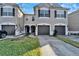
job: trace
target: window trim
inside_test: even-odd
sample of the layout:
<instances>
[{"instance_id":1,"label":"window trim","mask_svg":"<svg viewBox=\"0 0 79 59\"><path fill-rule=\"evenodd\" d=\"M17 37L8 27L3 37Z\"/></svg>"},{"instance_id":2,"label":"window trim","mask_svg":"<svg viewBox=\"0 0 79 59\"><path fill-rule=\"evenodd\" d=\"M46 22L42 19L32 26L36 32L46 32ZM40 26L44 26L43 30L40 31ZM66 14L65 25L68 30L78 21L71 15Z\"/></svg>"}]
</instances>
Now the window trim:
<instances>
[{"instance_id":1,"label":"window trim","mask_svg":"<svg viewBox=\"0 0 79 59\"><path fill-rule=\"evenodd\" d=\"M50 15L50 9L46 10L44 9L42 10L39 9L38 12L38 17L48 17L49 19ZM41 16L41 12L39 11L44 11L43 15L44 16ZM47 11L48 14L45 14L47 13L45 11ZM49 16L45 16L47 15L48 15Z\"/></svg>"},{"instance_id":2,"label":"window trim","mask_svg":"<svg viewBox=\"0 0 79 59\"><path fill-rule=\"evenodd\" d=\"M15 8L11 6L3 6L3 7L1 7L1 15L2 17L12 17L15 16ZM4 12L4 10L3 9L10 8L11 9L11 12L8 11L6 12L6 11ZM3 13L8 13L9 12L10 14L6 14L5 16ZM10 15L11 14L11 15Z\"/></svg>"},{"instance_id":3,"label":"window trim","mask_svg":"<svg viewBox=\"0 0 79 59\"><path fill-rule=\"evenodd\" d=\"M54 18L59 19L65 19L66 18L66 14L64 10L63 13L64 14L60 13L60 14L56 12L58 11L56 9L54 12ZM57 16L60 15L60 17ZM64 16L62 17L61 15L62 15Z\"/></svg>"}]
</instances>

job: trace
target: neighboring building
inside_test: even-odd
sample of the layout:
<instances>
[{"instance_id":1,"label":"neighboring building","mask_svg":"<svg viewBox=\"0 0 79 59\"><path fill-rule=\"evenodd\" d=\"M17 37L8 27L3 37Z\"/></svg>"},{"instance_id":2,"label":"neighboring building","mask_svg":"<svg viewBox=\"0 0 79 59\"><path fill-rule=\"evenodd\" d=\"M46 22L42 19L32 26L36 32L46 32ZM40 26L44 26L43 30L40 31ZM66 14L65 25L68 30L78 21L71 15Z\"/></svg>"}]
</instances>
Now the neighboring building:
<instances>
[{"instance_id":1,"label":"neighboring building","mask_svg":"<svg viewBox=\"0 0 79 59\"><path fill-rule=\"evenodd\" d=\"M56 29L57 30L59 35L67 35L68 33L68 13L67 15L68 9L62 7L57 4L53 3L55 4L44 3L40 3L42 4L38 4L38 5L34 7L34 15L31 15L27 14L24 16L24 20L25 24L24 22L25 30L25 32L28 33L28 32L32 33L36 35L53 35L54 30Z\"/></svg>"},{"instance_id":2,"label":"neighboring building","mask_svg":"<svg viewBox=\"0 0 79 59\"><path fill-rule=\"evenodd\" d=\"M51 4L47 3L43 3L39 4L38 5L34 7L34 14L23 14L23 13L20 8L19 8L17 4L12 4L12 3L10 4L6 3L4 4L0 4L0 30L6 30L8 33L8 35L18 35L24 33L28 34L26 33L31 33L37 35L53 35L54 30L56 29L58 32L57 34L62 35L67 35L68 33L68 16L67 11L68 13L68 9L62 7L55 3Z\"/></svg>"},{"instance_id":3,"label":"neighboring building","mask_svg":"<svg viewBox=\"0 0 79 59\"><path fill-rule=\"evenodd\" d=\"M68 17L68 26L69 34L79 34L79 10L75 11L69 14Z\"/></svg>"},{"instance_id":4,"label":"neighboring building","mask_svg":"<svg viewBox=\"0 0 79 59\"><path fill-rule=\"evenodd\" d=\"M17 4L11 3L2 3L4 4L0 4L0 30L6 30L9 36L10 35L18 35L23 32L24 28L23 27L24 22L23 21L23 14L21 10L20 9Z\"/></svg>"}]
</instances>

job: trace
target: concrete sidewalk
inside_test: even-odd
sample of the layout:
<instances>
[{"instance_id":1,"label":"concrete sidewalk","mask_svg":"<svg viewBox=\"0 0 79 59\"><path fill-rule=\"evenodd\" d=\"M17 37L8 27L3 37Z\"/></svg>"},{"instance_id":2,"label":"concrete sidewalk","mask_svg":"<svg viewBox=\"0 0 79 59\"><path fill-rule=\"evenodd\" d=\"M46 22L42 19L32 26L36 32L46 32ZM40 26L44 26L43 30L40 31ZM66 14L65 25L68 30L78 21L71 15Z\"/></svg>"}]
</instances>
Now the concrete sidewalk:
<instances>
[{"instance_id":1,"label":"concrete sidewalk","mask_svg":"<svg viewBox=\"0 0 79 59\"><path fill-rule=\"evenodd\" d=\"M56 56L56 55L49 44L48 44L44 46L43 46L39 49L41 49L41 56Z\"/></svg>"},{"instance_id":2,"label":"concrete sidewalk","mask_svg":"<svg viewBox=\"0 0 79 59\"><path fill-rule=\"evenodd\" d=\"M38 37L39 39L39 41L41 46L40 50L41 48L41 56L56 56L55 52L53 50L48 42L42 37Z\"/></svg>"}]
</instances>

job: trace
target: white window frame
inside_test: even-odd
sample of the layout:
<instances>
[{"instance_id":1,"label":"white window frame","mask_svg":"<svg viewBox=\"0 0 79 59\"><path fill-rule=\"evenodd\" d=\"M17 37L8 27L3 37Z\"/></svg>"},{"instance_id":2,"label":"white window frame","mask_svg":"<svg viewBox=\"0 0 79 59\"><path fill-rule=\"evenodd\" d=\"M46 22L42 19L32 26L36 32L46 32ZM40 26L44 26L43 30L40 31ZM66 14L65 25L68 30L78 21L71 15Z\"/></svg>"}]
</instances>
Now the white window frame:
<instances>
[{"instance_id":1,"label":"white window frame","mask_svg":"<svg viewBox=\"0 0 79 59\"><path fill-rule=\"evenodd\" d=\"M3 6L3 12L4 14L4 9L9 8L12 10L11 13L13 13L13 8L12 6ZM8 15L4 15L3 13L2 17L13 17L13 15L11 15L11 16L7 14ZM10 11L5 12L8 13Z\"/></svg>"},{"instance_id":2,"label":"white window frame","mask_svg":"<svg viewBox=\"0 0 79 59\"><path fill-rule=\"evenodd\" d=\"M39 11L43 11L43 16L41 17L46 17L46 15L48 11L49 10L41 10ZM40 14L41 14L41 13L40 12Z\"/></svg>"},{"instance_id":3,"label":"white window frame","mask_svg":"<svg viewBox=\"0 0 79 59\"><path fill-rule=\"evenodd\" d=\"M57 15L56 19L64 19L64 10L55 10L58 12L55 14L60 16L58 17ZM63 14L63 18L62 16Z\"/></svg>"},{"instance_id":4,"label":"white window frame","mask_svg":"<svg viewBox=\"0 0 79 59\"><path fill-rule=\"evenodd\" d=\"M46 17L45 14L46 16L46 12L44 11L49 11L49 8L44 7L40 8L40 11L42 11L43 9L44 13L43 11L43 16L39 16L42 17ZM48 16L47 18L49 18Z\"/></svg>"}]
</instances>

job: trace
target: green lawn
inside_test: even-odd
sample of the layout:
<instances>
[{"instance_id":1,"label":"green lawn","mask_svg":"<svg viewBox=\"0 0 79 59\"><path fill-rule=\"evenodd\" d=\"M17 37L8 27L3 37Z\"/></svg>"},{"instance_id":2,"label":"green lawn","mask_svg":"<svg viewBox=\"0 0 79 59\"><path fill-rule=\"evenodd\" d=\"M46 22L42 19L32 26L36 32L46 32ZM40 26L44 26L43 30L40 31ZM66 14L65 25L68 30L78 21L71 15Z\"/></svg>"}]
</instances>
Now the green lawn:
<instances>
[{"instance_id":1,"label":"green lawn","mask_svg":"<svg viewBox=\"0 0 79 59\"><path fill-rule=\"evenodd\" d=\"M63 41L76 47L79 48L79 42L73 41L71 39L63 37L64 36L59 36L55 37Z\"/></svg>"},{"instance_id":2,"label":"green lawn","mask_svg":"<svg viewBox=\"0 0 79 59\"><path fill-rule=\"evenodd\" d=\"M40 54L40 48L39 50L40 45L37 37L34 38L30 37L20 37L22 38L12 39L8 39L0 41L0 56L39 56Z\"/></svg>"}]
</instances>

